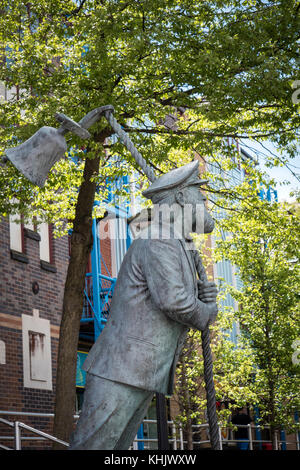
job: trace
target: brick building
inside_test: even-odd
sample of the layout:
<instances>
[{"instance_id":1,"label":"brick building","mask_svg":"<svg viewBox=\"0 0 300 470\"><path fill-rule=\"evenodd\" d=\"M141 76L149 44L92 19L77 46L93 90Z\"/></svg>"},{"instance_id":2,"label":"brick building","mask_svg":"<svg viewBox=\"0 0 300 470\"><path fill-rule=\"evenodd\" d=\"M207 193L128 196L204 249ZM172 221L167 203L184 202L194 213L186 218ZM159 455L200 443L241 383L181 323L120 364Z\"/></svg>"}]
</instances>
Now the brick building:
<instances>
[{"instance_id":1,"label":"brick building","mask_svg":"<svg viewBox=\"0 0 300 470\"><path fill-rule=\"evenodd\" d=\"M43 223L37 227L32 224L23 225L21 217L11 216L7 218L2 218L0 224L0 258L1 276L0 301L0 418L13 422L18 420L42 431L52 434L53 416L36 416L36 414L53 415L54 410L57 356L64 287L69 259L69 236L54 239L50 225ZM106 236L98 237L94 231L94 246L87 267L85 297L85 303L79 337L78 349L83 355L83 360L99 334L97 327L100 319L104 326L113 289L108 292L107 286L112 287L127 248L127 226L126 219L127 209L113 205L106 201L108 211L113 217L106 226ZM80 408L84 387L84 383L76 383L77 391L77 412ZM0 436L12 437L13 431L0 422ZM46 442L23 440L22 448L29 445L38 448ZM13 441L6 439L0 440L0 444L13 448ZM98 221L94 220L94 229L99 229ZM96 284L99 289L97 302ZM77 367L80 376L80 363ZM30 435L23 431L22 435Z\"/></svg>"},{"instance_id":2,"label":"brick building","mask_svg":"<svg viewBox=\"0 0 300 470\"><path fill-rule=\"evenodd\" d=\"M25 226L16 222L13 218L2 218L0 225L0 257L1 275L0 298L0 341L1 347L0 370L0 407L2 411L53 413L56 362L64 285L68 263L68 237L53 239L50 225L42 224L38 232L34 226ZM26 418L26 423L49 431L52 427L47 418ZM23 421L16 415L11 419ZM9 416L1 416L9 420ZM1 435L5 434L2 427Z\"/></svg>"},{"instance_id":3,"label":"brick building","mask_svg":"<svg viewBox=\"0 0 300 470\"><path fill-rule=\"evenodd\" d=\"M37 414L53 415L55 396L57 354L64 288L69 258L69 237L53 238L51 227L43 223L38 228L32 225L28 226L17 222L15 217L2 218L0 225L0 258L1 276L0 299L0 418L13 422L18 420L42 431L52 434L53 416L37 416ZM107 238L101 241L101 268L116 271L116 259L113 241ZM87 329L83 322L80 333L78 349L88 352L94 341L94 329L93 325ZM7 447L13 447L13 441L6 438L14 435L6 425L0 423L0 436L7 436L0 443ZM38 448L45 448L45 442L23 439L22 448L29 445ZM82 388L78 387L79 407ZM87 276L91 268L91 261L87 267ZM23 431L24 436L33 435ZM91 333L88 337L86 330Z\"/></svg>"}]
</instances>

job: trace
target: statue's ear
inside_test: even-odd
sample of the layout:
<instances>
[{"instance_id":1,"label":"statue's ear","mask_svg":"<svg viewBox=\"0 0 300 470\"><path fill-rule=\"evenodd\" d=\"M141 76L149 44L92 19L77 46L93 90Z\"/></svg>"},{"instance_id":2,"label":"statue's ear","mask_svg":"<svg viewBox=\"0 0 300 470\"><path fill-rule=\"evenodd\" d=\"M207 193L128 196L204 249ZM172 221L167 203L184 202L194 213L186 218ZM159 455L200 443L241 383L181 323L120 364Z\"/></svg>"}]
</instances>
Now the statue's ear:
<instances>
[{"instance_id":1,"label":"statue's ear","mask_svg":"<svg viewBox=\"0 0 300 470\"><path fill-rule=\"evenodd\" d=\"M175 194L175 199L178 204L182 207L184 206L184 196L182 191L177 191Z\"/></svg>"}]
</instances>

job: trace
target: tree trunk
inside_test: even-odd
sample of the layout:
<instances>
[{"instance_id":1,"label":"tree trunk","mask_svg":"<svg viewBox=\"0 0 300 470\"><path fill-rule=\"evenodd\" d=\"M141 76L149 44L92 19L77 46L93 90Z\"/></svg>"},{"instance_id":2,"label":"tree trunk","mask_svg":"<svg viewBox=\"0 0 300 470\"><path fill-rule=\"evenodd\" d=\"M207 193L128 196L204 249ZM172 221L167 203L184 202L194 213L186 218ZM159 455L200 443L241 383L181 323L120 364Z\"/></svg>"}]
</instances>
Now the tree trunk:
<instances>
[{"instance_id":1,"label":"tree trunk","mask_svg":"<svg viewBox=\"0 0 300 470\"><path fill-rule=\"evenodd\" d=\"M274 388L275 388L273 380L269 380L269 384L270 396L269 401L270 421L270 436L272 444L272 449L275 450L276 448L276 436L275 415L275 397Z\"/></svg>"},{"instance_id":2,"label":"tree trunk","mask_svg":"<svg viewBox=\"0 0 300 470\"><path fill-rule=\"evenodd\" d=\"M76 394L76 374L78 339L84 299L84 286L87 262L93 244L92 229L92 212L96 188L96 183L90 180L92 176L98 175L100 158L96 157L92 159L86 158L84 172L84 180L80 188L76 208L76 212L71 240L71 251L64 292L62 319L61 320L57 366L55 411L54 426L54 436L68 442L74 426L74 418ZM66 447L55 443L53 449L66 449Z\"/></svg>"},{"instance_id":3,"label":"tree trunk","mask_svg":"<svg viewBox=\"0 0 300 470\"><path fill-rule=\"evenodd\" d=\"M267 376L269 393L268 404L268 416L270 423L270 437L272 444L272 449L275 450L276 446L276 431L275 420L276 416L275 405L275 386L276 380L274 374L272 363L273 363L272 358L273 360L272 353L273 349L270 335L271 335L274 319L270 310L269 297L268 290L263 282L261 290L263 295L264 300L265 322L265 334L266 348L265 352L266 364Z\"/></svg>"},{"instance_id":4,"label":"tree trunk","mask_svg":"<svg viewBox=\"0 0 300 470\"><path fill-rule=\"evenodd\" d=\"M193 433L192 422L189 416L186 426L186 431L187 445L187 449L189 450L193 450Z\"/></svg>"},{"instance_id":5,"label":"tree trunk","mask_svg":"<svg viewBox=\"0 0 300 470\"><path fill-rule=\"evenodd\" d=\"M190 393L188 388L188 384L185 383L184 395L185 399L186 407L186 418L187 420L185 426L185 430L187 442L187 449L189 450L193 450L193 432L192 425L191 412Z\"/></svg>"}]
</instances>

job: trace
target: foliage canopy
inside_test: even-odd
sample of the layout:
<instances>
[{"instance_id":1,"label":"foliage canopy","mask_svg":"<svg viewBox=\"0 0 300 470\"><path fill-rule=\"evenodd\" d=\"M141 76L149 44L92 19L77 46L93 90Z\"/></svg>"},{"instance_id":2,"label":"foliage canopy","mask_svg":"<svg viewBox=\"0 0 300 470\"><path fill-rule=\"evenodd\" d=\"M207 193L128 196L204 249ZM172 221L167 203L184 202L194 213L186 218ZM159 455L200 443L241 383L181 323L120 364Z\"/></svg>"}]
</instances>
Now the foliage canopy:
<instances>
[{"instance_id":1,"label":"foliage canopy","mask_svg":"<svg viewBox=\"0 0 300 470\"><path fill-rule=\"evenodd\" d=\"M292 85L297 78L299 63L299 6L297 1L262 1L130 0L84 0L80 2L56 0L10 1L3 0L1 5L0 30L3 58L0 70L0 79L9 89L16 85L16 91L8 102L2 101L0 110L1 134L0 151L24 141L43 125L58 126L54 119L55 112L63 112L78 121L89 111L101 105L112 104L118 121L129 131L132 139L147 161L153 164L158 174L191 159L193 148L206 161L220 154L219 164L226 167L230 151L224 147L224 138L246 137L260 140L269 139L285 152L282 156L269 154L265 157L270 165L281 165L296 155L300 107L292 101ZM0 207L2 215L10 211L12 196L18 197L23 213L29 205L39 214L54 220L73 219L76 189L82 180L82 165L77 165L68 157L57 164L44 189L38 190L9 165L0 169L1 192ZM103 157L98 178L101 183L123 172L131 172L135 165L130 154L117 142L111 145L105 158L99 139L106 122L102 121L91 129L93 136L85 150L77 137L68 134L68 143L79 162L100 153ZM175 109L186 112L171 128L164 125L166 116ZM118 155L119 165L109 163L109 155Z\"/></svg>"}]
</instances>

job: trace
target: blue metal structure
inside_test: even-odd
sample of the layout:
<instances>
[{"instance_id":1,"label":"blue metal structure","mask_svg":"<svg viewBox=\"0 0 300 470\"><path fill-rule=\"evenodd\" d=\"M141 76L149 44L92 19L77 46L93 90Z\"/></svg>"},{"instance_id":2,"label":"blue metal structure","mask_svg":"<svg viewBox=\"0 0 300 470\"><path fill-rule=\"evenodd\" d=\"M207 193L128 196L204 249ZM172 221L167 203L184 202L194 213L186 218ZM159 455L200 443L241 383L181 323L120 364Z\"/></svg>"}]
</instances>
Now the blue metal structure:
<instances>
[{"instance_id":1,"label":"blue metal structure","mask_svg":"<svg viewBox=\"0 0 300 470\"><path fill-rule=\"evenodd\" d=\"M260 199L265 200L266 200L269 202L276 201L277 203L278 199L278 195L277 190L275 190L271 187L270 186L266 189L263 187L260 188L259 195Z\"/></svg>"},{"instance_id":2,"label":"blue metal structure","mask_svg":"<svg viewBox=\"0 0 300 470\"><path fill-rule=\"evenodd\" d=\"M116 279L111 276L101 255L100 246L100 241L97 235L97 220L93 219L93 235L94 241L91 256L91 272L86 272L85 287L84 293L85 295L85 302L81 323L94 321L94 341L97 339L104 327L108 317L110 301L112 297ZM101 273L101 266L104 266L106 274Z\"/></svg>"},{"instance_id":3,"label":"blue metal structure","mask_svg":"<svg viewBox=\"0 0 300 470\"><path fill-rule=\"evenodd\" d=\"M93 340L96 341L98 337L101 333L108 319L110 302L113 294L116 278L111 276L101 253L101 241L98 235L97 224L97 219L94 219L92 228L93 234L93 246L91 254L91 272L86 273L84 296L84 307L81 320L81 324L94 322L94 336ZM130 209L121 205L114 204L113 188L110 184L108 197L105 201L105 206L116 218L121 217L128 218L130 214ZM119 179L116 183L119 187L123 185L128 187L128 175ZM126 245L129 246L130 240L129 231L127 231L127 236ZM95 204L98 205L97 201Z\"/></svg>"},{"instance_id":4,"label":"blue metal structure","mask_svg":"<svg viewBox=\"0 0 300 470\"><path fill-rule=\"evenodd\" d=\"M142 423L139 428L137 434L137 438L140 439L144 439L144 432L143 423ZM144 450L144 442L138 442L138 450Z\"/></svg>"}]
</instances>

